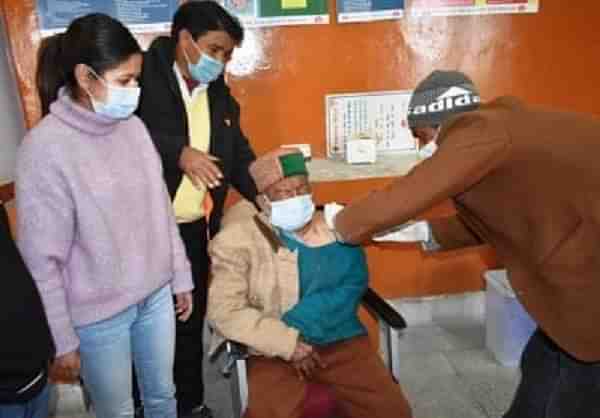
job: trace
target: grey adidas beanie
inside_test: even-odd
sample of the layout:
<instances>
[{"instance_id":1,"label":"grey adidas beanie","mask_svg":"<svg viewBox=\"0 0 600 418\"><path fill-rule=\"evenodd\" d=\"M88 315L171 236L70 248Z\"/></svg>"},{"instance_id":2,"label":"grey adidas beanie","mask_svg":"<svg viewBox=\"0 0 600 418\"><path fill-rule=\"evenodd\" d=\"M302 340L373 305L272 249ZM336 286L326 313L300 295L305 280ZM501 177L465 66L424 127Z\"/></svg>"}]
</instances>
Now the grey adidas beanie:
<instances>
[{"instance_id":1,"label":"grey adidas beanie","mask_svg":"<svg viewBox=\"0 0 600 418\"><path fill-rule=\"evenodd\" d=\"M458 71L442 71L436 70L418 84L410 100L407 119L410 127L422 127L439 125L450 116L460 113L477 109L480 103L480 97L477 89L470 78Z\"/></svg>"}]
</instances>

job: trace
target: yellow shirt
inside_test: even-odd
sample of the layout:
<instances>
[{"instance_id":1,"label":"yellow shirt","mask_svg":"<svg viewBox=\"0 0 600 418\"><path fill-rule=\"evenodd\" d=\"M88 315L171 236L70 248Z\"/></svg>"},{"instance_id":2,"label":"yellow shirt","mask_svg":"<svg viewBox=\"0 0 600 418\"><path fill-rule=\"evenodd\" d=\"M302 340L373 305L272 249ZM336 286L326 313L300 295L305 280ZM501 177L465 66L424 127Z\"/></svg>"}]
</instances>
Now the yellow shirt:
<instances>
[{"instance_id":1,"label":"yellow shirt","mask_svg":"<svg viewBox=\"0 0 600 418\"><path fill-rule=\"evenodd\" d=\"M188 121L188 131L190 139L190 146L203 152L208 152L210 139L210 114L207 89L207 86L200 85L193 90L191 94L175 62L174 67L174 71L177 77L184 102ZM178 223L187 223L195 221L203 217L205 213L203 202L205 198L207 190L205 185L196 188L185 173L176 193L173 205L176 218Z\"/></svg>"}]
</instances>

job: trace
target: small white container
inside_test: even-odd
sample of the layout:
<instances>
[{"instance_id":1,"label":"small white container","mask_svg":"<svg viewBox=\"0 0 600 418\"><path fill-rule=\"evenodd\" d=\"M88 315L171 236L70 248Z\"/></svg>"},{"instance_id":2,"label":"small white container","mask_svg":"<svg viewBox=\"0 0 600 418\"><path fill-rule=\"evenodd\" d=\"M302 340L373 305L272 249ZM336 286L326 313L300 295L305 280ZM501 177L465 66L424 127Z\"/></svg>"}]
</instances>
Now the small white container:
<instances>
[{"instance_id":1,"label":"small white container","mask_svg":"<svg viewBox=\"0 0 600 418\"><path fill-rule=\"evenodd\" d=\"M350 164L371 164L376 162L376 140L372 139L356 139L346 142L346 162Z\"/></svg>"},{"instance_id":2,"label":"small white container","mask_svg":"<svg viewBox=\"0 0 600 418\"><path fill-rule=\"evenodd\" d=\"M295 148L299 149L302 153L304 157L305 160L309 160L312 158L311 145L306 143L298 143L296 144L284 144L280 146L283 148Z\"/></svg>"},{"instance_id":3,"label":"small white container","mask_svg":"<svg viewBox=\"0 0 600 418\"><path fill-rule=\"evenodd\" d=\"M517 299L515 294L511 287L505 270L489 270L483 274L486 281L486 346L500 364L510 367L518 367L525 346L536 327L535 323Z\"/></svg>"}]
</instances>

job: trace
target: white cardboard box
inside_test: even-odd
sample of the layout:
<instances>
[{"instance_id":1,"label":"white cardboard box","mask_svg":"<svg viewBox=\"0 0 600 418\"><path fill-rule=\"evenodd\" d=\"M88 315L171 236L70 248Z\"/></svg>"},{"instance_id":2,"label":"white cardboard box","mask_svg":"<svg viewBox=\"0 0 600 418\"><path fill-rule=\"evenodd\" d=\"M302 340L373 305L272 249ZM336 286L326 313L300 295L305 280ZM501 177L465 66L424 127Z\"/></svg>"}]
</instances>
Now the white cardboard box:
<instances>
[{"instance_id":1,"label":"white cardboard box","mask_svg":"<svg viewBox=\"0 0 600 418\"><path fill-rule=\"evenodd\" d=\"M357 139L346 142L346 162L350 164L371 164L376 162L376 141L373 139Z\"/></svg>"},{"instance_id":2,"label":"white cardboard box","mask_svg":"<svg viewBox=\"0 0 600 418\"><path fill-rule=\"evenodd\" d=\"M302 153L305 159L306 160L310 160L312 156L311 148L310 144L300 143L296 143L298 144L284 144L283 143L282 148L298 148Z\"/></svg>"}]
</instances>

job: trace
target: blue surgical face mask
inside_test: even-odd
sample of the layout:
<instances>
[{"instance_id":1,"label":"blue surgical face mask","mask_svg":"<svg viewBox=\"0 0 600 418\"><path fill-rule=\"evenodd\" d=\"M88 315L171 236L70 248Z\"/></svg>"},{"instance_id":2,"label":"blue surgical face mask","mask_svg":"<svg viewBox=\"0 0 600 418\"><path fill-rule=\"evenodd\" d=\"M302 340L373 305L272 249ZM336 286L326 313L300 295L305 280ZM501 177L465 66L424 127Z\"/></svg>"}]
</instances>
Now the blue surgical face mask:
<instances>
[{"instance_id":1,"label":"blue surgical face mask","mask_svg":"<svg viewBox=\"0 0 600 418\"><path fill-rule=\"evenodd\" d=\"M296 231L307 225L312 219L315 209L311 194L303 194L295 197L277 201L270 202L270 220L273 225L285 231Z\"/></svg>"},{"instance_id":2,"label":"blue surgical face mask","mask_svg":"<svg viewBox=\"0 0 600 418\"><path fill-rule=\"evenodd\" d=\"M224 65L220 60L215 59L201 51L199 49L196 44L191 42L200 54L200 59L195 63L191 63L184 49L184 54L188 63L188 71L193 79L203 84L209 84L218 78L224 72Z\"/></svg>"},{"instance_id":3,"label":"blue surgical face mask","mask_svg":"<svg viewBox=\"0 0 600 418\"><path fill-rule=\"evenodd\" d=\"M127 119L134 113L138 106L140 94L140 87L124 87L111 85L99 76L92 70L93 74L106 86L107 92L105 101L103 102L94 99L92 95L88 93L94 110L98 114L105 116L111 119L118 120Z\"/></svg>"}]
</instances>

